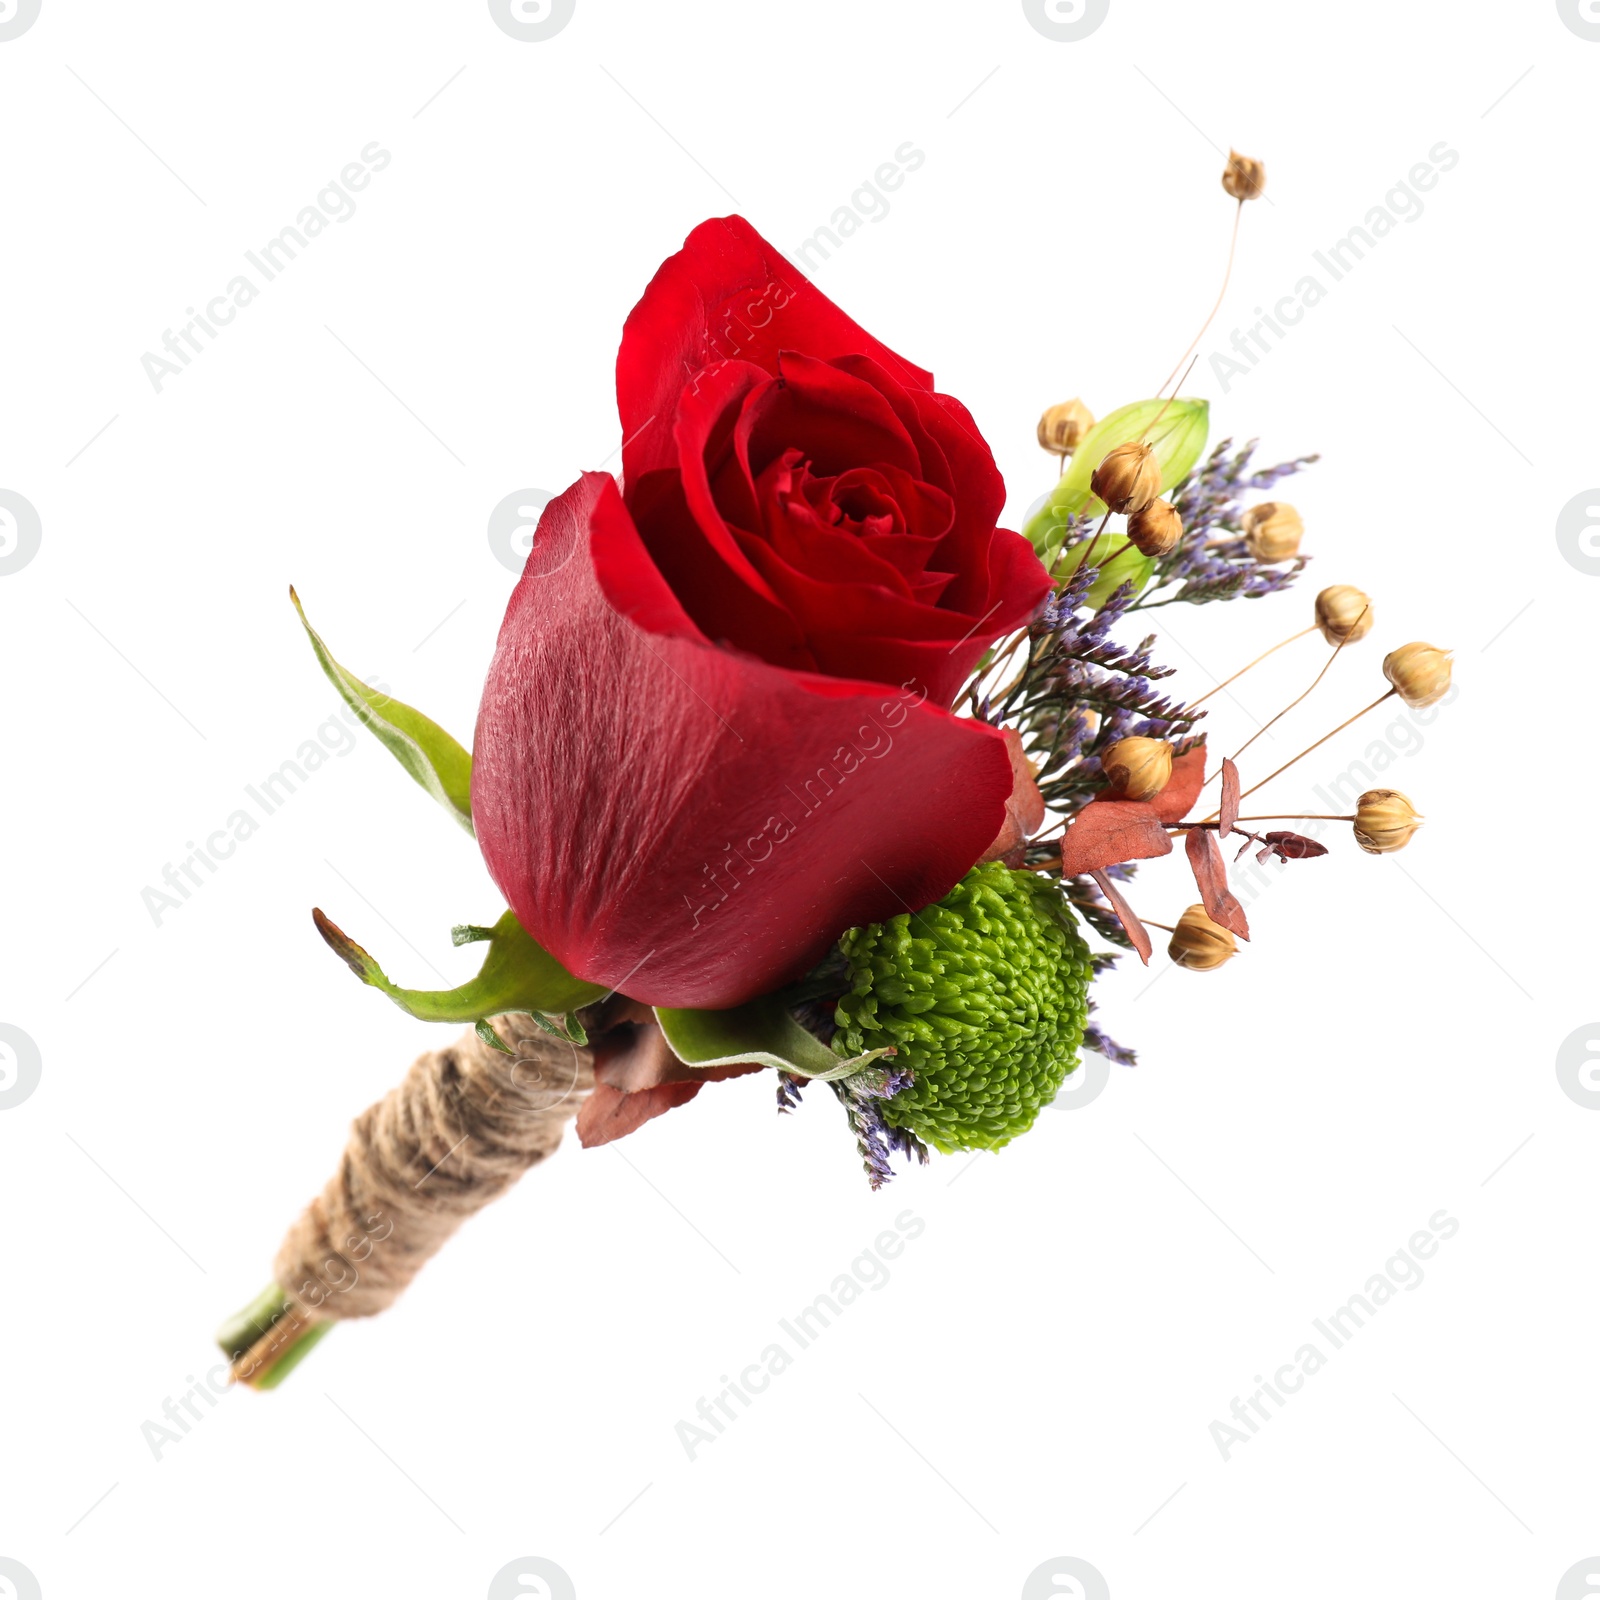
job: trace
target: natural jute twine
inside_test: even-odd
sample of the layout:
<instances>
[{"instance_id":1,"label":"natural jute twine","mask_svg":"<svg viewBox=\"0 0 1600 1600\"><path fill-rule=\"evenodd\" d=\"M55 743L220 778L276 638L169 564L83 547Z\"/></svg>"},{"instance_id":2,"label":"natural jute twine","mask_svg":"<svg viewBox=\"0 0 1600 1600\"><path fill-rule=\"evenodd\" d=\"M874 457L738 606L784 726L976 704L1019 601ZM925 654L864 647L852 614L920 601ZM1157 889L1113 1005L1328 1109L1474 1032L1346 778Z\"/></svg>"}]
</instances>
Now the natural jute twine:
<instances>
[{"instance_id":1,"label":"natural jute twine","mask_svg":"<svg viewBox=\"0 0 1600 1600\"><path fill-rule=\"evenodd\" d=\"M465 1220L505 1192L526 1170L552 1153L593 1085L591 1052L543 1031L526 1014L493 1018L493 1026L514 1054L496 1051L470 1029L449 1046L418 1057L399 1086L357 1118L335 1175L289 1231L275 1259L275 1278L296 1307L314 1318L349 1319L385 1311Z\"/></svg>"}]
</instances>

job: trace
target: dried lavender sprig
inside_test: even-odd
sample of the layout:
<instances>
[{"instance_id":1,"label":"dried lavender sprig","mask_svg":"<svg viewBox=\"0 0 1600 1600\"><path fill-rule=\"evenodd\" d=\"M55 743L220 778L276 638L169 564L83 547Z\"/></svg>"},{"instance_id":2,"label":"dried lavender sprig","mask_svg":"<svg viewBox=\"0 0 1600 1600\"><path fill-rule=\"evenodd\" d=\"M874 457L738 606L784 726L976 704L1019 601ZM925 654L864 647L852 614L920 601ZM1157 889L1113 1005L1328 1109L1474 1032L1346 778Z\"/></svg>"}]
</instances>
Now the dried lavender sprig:
<instances>
[{"instance_id":1,"label":"dried lavender sprig","mask_svg":"<svg viewBox=\"0 0 1600 1600\"><path fill-rule=\"evenodd\" d=\"M1117 1043L1096 1024L1091 1022L1084 1028L1083 1045L1106 1057L1116 1064L1128 1067L1137 1066L1137 1056L1134 1051Z\"/></svg>"},{"instance_id":2,"label":"dried lavender sprig","mask_svg":"<svg viewBox=\"0 0 1600 1600\"><path fill-rule=\"evenodd\" d=\"M1304 568L1306 558L1297 558L1290 566L1262 564L1252 558L1242 537L1227 539L1218 534L1240 533L1244 509L1241 496L1266 490L1318 459L1315 454L1253 471L1249 463L1259 441L1251 440L1235 451L1231 439L1221 441L1204 464L1171 497L1185 529L1180 545L1158 562L1149 586L1129 610L1147 610L1179 602L1199 604L1239 597L1256 598L1288 588Z\"/></svg>"},{"instance_id":3,"label":"dried lavender sprig","mask_svg":"<svg viewBox=\"0 0 1600 1600\"><path fill-rule=\"evenodd\" d=\"M893 1067L869 1067L845 1079L829 1082L845 1110L871 1187L875 1192L894 1176L891 1158L896 1153L925 1165L930 1157L926 1146L908 1131L888 1123L883 1115L883 1103L911 1083L913 1077L908 1069Z\"/></svg>"},{"instance_id":4,"label":"dried lavender sprig","mask_svg":"<svg viewBox=\"0 0 1600 1600\"><path fill-rule=\"evenodd\" d=\"M1024 745L1039 770L1039 788L1049 808L1068 816L1100 785L1099 752L1120 738L1135 735L1181 740L1199 719L1153 686L1173 670L1153 663L1154 634L1131 646L1112 638L1112 630L1133 601L1133 587L1125 584L1096 611L1086 609L1087 596L1098 576L1095 568L1076 572L1064 588L1050 598L1028 633L1026 666L996 709L997 717L1022 733Z\"/></svg>"},{"instance_id":5,"label":"dried lavender sprig","mask_svg":"<svg viewBox=\"0 0 1600 1600\"><path fill-rule=\"evenodd\" d=\"M1130 1067L1137 1065L1137 1057L1134 1051L1117 1043L1092 1019L1099 1008L1091 985L1087 1008L1088 1017L1082 1045L1097 1052L1117 1064ZM1092 977L1096 978L1119 963L1121 951L1094 951L1090 957Z\"/></svg>"}]
</instances>

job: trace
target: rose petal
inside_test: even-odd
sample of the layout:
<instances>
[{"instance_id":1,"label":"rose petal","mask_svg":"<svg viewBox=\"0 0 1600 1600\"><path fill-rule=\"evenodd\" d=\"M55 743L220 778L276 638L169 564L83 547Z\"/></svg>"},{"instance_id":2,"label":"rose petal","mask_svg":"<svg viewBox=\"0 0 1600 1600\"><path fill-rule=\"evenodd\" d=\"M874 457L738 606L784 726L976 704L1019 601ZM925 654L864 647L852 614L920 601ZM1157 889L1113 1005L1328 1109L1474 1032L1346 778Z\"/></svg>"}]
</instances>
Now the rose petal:
<instances>
[{"instance_id":1,"label":"rose petal","mask_svg":"<svg viewBox=\"0 0 1600 1600\"><path fill-rule=\"evenodd\" d=\"M752 471L759 476L769 462L790 448L800 449L818 475L831 476L864 464L892 466L918 476L922 467L915 443L882 392L841 367L786 346L779 354L781 377L753 389L744 406L738 427Z\"/></svg>"},{"instance_id":2,"label":"rose petal","mask_svg":"<svg viewBox=\"0 0 1600 1600\"><path fill-rule=\"evenodd\" d=\"M780 349L800 349L822 359L865 354L912 385L931 389L933 375L907 362L855 323L738 215L706 221L689 235L680 251L662 264L626 323L617 364L617 393L622 426L624 478L630 482L651 469L677 465L671 434L681 392L704 370L725 359L748 362L776 376Z\"/></svg>"},{"instance_id":3,"label":"rose petal","mask_svg":"<svg viewBox=\"0 0 1600 1600\"><path fill-rule=\"evenodd\" d=\"M723 1009L771 991L811 969L844 930L932 904L956 884L1001 829L1014 780L1000 732L873 683L789 672L711 645L661 580L609 476L590 473L546 508L498 641L479 716L473 774L473 816L487 867L527 931L576 975L653 1004Z\"/></svg>"},{"instance_id":4,"label":"rose petal","mask_svg":"<svg viewBox=\"0 0 1600 1600\"><path fill-rule=\"evenodd\" d=\"M923 480L953 495L957 516L933 564L958 576L943 600L952 608L980 616L1006 588L1005 578L992 558L986 563L981 554L990 544L1005 502L1005 486L988 447L966 409L951 397L933 392L931 387L912 384L865 357L851 357L837 363L880 390L917 446ZM1021 548L1037 567L1031 544L1024 540ZM1022 558L1018 551L1004 552L1008 561Z\"/></svg>"},{"instance_id":5,"label":"rose petal","mask_svg":"<svg viewBox=\"0 0 1600 1600\"><path fill-rule=\"evenodd\" d=\"M688 511L678 473L652 472L635 486L631 504L637 508L636 527L648 531L647 550L673 595L682 594L695 623L704 625L704 635L794 670L815 671L818 664L806 640L782 606L760 596L710 550L703 529Z\"/></svg>"},{"instance_id":6,"label":"rose petal","mask_svg":"<svg viewBox=\"0 0 1600 1600\"><path fill-rule=\"evenodd\" d=\"M950 706L991 642L1031 619L1052 582L1027 542L1005 529L993 532L1000 595L982 616L971 617L943 606L933 607L885 588L833 584L791 567L774 548L754 535L740 535L741 548L803 626L811 651L821 671L903 685L910 682L940 706Z\"/></svg>"}]
</instances>

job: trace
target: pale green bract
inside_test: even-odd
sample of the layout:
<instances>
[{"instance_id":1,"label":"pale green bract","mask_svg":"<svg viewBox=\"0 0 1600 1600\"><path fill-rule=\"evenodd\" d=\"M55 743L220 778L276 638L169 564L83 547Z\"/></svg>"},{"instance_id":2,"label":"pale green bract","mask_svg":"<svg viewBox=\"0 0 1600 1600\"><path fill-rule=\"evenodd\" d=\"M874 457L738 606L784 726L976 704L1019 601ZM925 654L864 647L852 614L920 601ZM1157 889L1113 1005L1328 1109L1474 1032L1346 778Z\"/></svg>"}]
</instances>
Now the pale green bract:
<instances>
[{"instance_id":1,"label":"pale green bract","mask_svg":"<svg viewBox=\"0 0 1600 1600\"><path fill-rule=\"evenodd\" d=\"M1059 569L1055 566L1070 520L1078 516L1103 517L1107 507L1092 493L1091 480L1102 459L1115 447L1141 438L1150 445L1160 470L1163 495L1187 477L1204 450L1209 424L1209 403L1203 400L1153 399L1121 407L1101 420L1084 437L1044 506L1029 520L1023 531L1044 563L1058 577L1069 576L1088 549L1088 540L1082 541ZM1100 605L1122 583L1131 579L1141 588L1154 565L1119 537L1105 540L1094 554L1103 571L1090 593L1090 604ZM1123 562L1114 577L1108 569L1115 559Z\"/></svg>"},{"instance_id":2,"label":"pale green bract","mask_svg":"<svg viewBox=\"0 0 1600 1600\"><path fill-rule=\"evenodd\" d=\"M687 1065L706 1069L743 1063L756 1063L801 1077L829 1080L844 1079L892 1050L887 1047L867 1050L844 1060L795 1020L781 996L773 996L723 1011L655 1007L655 1016L673 1053Z\"/></svg>"}]
</instances>

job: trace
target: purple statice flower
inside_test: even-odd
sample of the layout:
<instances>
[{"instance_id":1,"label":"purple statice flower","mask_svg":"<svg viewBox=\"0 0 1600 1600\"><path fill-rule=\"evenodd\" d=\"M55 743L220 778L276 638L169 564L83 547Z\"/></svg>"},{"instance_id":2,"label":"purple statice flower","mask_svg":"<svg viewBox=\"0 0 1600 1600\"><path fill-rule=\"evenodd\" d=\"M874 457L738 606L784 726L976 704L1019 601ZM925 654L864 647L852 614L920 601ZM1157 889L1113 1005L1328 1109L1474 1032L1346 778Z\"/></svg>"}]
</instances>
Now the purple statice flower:
<instances>
[{"instance_id":1,"label":"purple statice flower","mask_svg":"<svg viewBox=\"0 0 1600 1600\"><path fill-rule=\"evenodd\" d=\"M1171 497L1185 532L1179 547L1158 562L1151 584L1129 610L1147 610L1178 602L1198 604L1238 597L1257 598L1286 589L1304 569L1307 558L1297 557L1289 564L1265 565L1250 557L1242 532L1243 495L1262 493L1317 459L1314 455L1252 471L1250 464L1257 440L1233 451L1231 440L1224 440Z\"/></svg>"},{"instance_id":2,"label":"purple statice flower","mask_svg":"<svg viewBox=\"0 0 1600 1600\"><path fill-rule=\"evenodd\" d=\"M1154 634L1130 646L1111 636L1133 601L1131 586L1122 587L1097 610L1087 609L1087 596L1098 574L1093 567L1078 571L1062 589L1050 597L1029 632L1025 666L992 709L992 719L1016 727L1037 767L1039 788L1048 807L1059 815L1071 815L1101 784L1099 752L1122 737L1141 736L1181 740L1197 721L1179 704L1165 697L1155 685L1172 671L1153 662Z\"/></svg>"},{"instance_id":3,"label":"purple statice flower","mask_svg":"<svg viewBox=\"0 0 1600 1600\"><path fill-rule=\"evenodd\" d=\"M913 1076L908 1069L892 1066L871 1066L842 1080L831 1081L830 1086L844 1107L871 1187L875 1192L894 1177L891 1157L899 1155L925 1165L929 1158L927 1147L911 1133L888 1122L883 1115L883 1104L910 1084Z\"/></svg>"},{"instance_id":4,"label":"purple statice flower","mask_svg":"<svg viewBox=\"0 0 1600 1600\"><path fill-rule=\"evenodd\" d=\"M1137 1060L1135 1052L1118 1044L1095 1023L1091 1022L1085 1028L1083 1039L1084 1046L1099 1053L1118 1065L1130 1067L1136 1066Z\"/></svg>"},{"instance_id":5,"label":"purple statice flower","mask_svg":"<svg viewBox=\"0 0 1600 1600\"><path fill-rule=\"evenodd\" d=\"M1134 1051L1117 1043L1095 1021L1089 1020L1086 1025L1082 1041L1085 1048L1095 1051L1119 1065L1130 1067L1137 1066L1137 1058ZM1115 966L1120 958L1120 951L1102 951L1090 954L1092 976L1098 978L1101 973ZM1091 1020L1099 1007L1091 990L1087 1008Z\"/></svg>"}]
</instances>

